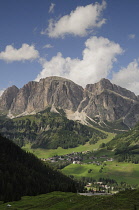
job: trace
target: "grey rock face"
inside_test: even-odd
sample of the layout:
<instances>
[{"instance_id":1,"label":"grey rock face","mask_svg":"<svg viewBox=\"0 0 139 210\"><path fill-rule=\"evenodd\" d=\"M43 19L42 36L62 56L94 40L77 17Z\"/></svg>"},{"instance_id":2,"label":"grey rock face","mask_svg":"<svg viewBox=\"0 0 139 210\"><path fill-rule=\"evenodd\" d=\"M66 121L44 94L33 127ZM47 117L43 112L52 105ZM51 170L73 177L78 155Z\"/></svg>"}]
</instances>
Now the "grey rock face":
<instances>
[{"instance_id":1,"label":"grey rock face","mask_svg":"<svg viewBox=\"0 0 139 210\"><path fill-rule=\"evenodd\" d=\"M71 110L76 111L78 106L80 102L83 98L83 89L81 86L77 85L69 80L65 80L61 79L60 80L56 78L50 81L50 86L49 84L48 92L47 96L48 104L52 104L56 107L60 107L64 109L68 109Z\"/></svg>"},{"instance_id":2,"label":"grey rock face","mask_svg":"<svg viewBox=\"0 0 139 210\"><path fill-rule=\"evenodd\" d=\"M48 105L53 105L60 108L67 109L75 111L83 97L83 88L79 86L72 82L72 81L57 77L47 77L49 78L42 79L38 82L30 82L20 89L17 96L14 100L12 104L10 109L12 114L20 114L26 111L26 112L30 113L34 111L39 111L45 109Z\"/></svg>"},{"instance_id":3,"label":"grey rock face","mask_svg":"<svg viewBox=\"0 0 139 210\"><path fill-rule=\"evenodd\" d=\"M109 122L113 122L120 119L128 126L130 127L134 126L139 119L138 115L137 115L139 108L139 104L138 97L132 92L113 84L108 80L106 79L101 79L100 82L93 84L88 84L85 89L84 95L85 99L81 102L78 108L79 112L83 111L85 112L87 116L91 117L93 119L97 117L98 118L100 122L109 121ZM131 116L132 115L132 120L130 120ZM133 111L133 106L135 111ZM132 110L132 114L131 113Z\"/></svg>"},{"instance_id":4,"label":"grey rock face","mask_svg":"<svg viewBox=\"0 0 139 210\"><path fill-rule=\"evenodd\" d=\"M105 90L100 93L101 94L96 95L92 95L87 105L84 109L85 113L90 117L93 118L97 116L100 120L101 121L106 121L104 120L110 121L114 121L124 117L127 114L134 102L132 99L128 99L112 91L106 90Z\"/></svg>"},{"instance_id":5,"label":"grey rock face","mask_svg":"<svg viewBox=\"0 0 139 210\"><path fill-rule=\"evenodd\" d=\"M106 90L110 90L123 96L134 100L138 100L137 96L132 92L126 89L111 83L108 79L101 79L100 82L93 84L89 84L86 86L86 90L87 90L93 94L100 94L102 91L108 89Z\"/></svg>"},{"instance_id":6,"label":"grey rock face","mask_svg":"<svg viewBox=\"0 0 139 210\"><path fill-rule=\"evenodd\" d=\"M9 110L14 99L16 97L19 90L16 86L12 86L12 87L7 88L4 92L0 98L0 111L1 111L5 112Z\"/></svg>"},{"instance_id":7,"label":"grey rock face","mask_svg":"<svg viewBox=\"0 0 139 210\"><path fill-rule=\"evenodd\" d=\"M131 127L135 126L135 125L139 120L139 103L134 103L131 107L129 111L125 117L123 122L129 127L131 128Z\"/></svg>"}]
</instances>

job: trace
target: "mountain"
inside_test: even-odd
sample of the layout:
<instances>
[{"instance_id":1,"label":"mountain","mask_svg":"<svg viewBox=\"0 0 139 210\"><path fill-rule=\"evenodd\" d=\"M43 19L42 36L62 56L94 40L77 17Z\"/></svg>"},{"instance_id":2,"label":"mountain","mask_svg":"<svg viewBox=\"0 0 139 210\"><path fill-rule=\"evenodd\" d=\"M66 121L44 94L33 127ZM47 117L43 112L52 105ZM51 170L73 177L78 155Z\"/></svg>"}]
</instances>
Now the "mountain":
<instances>
[{"instance_id":1,"label":"mountain","mask_svg":"<svg viewBox=\"0 0 139 210\"><path fill-rule=\"evenodd\" d=\"M5 138L0 135L0 200L5 202L15 200L20 200L21 196L28 195L35 195L42 194L54 191L76 192L77 183L68 177L59 172L52 169L47 165L46 165L40 160L36 158L33 154L27 153L21 149L11 141Z\"/></svg>"},{"instance_id":2,"label":"mountain","mask_svg":"<svg viewBox=\"0 0 139 210\"><path fill-rule=\"evenodd\" d=\"M17 94L10 105L9 112L14 116L25 113L31 113L35 111L36 112L40 111L44 109L48 106L53 104L56 107L60 107L64 109L74 110L74 112L77 108L80 102L83 98L83 88L77 85L71 81L58 77L49 77L45 79L42 79L38 82L32 81L22 87L24 88L19 89L18 93ZM5 100L5 91L1 98L1 102ZM5 103L5 108L6 108L8 103ZM1 107L2 111L3 107Z\"/></svg>"},{"instance_id":3,"label":"mountain","mask_svg":"<svg viewBox=\"0 0 139 210\"><path fill-rule=\"evenodd\" d=\"M0 113L5 114L9 117L15 117L23 115L32 114L36 113L45 109L50 106L53 107L53 111L57 111L57 108L63 109L69 119L78 120L85 124L91 123L91 124L102 127L115 130L126 130L135 125L139 120L139 97L132 92L116 85L111 83L108 79L102 79L97 83L93 84L89 84L84 88L67 79L62 78L53 76L42 79L38 82L32 81L25 85L20 89L13 86L7 89L3 94L0 99Z\"/></svg>"},{"instance_id":4,"label":"mountain","mask_svg":"<svg viewBox=\"0 0 139 210\"><path fill-rule=\"evenodd\" d=\"M109 80L105 79L101 79L98 83L91 85L87 85L85 89L86 93L86 99L87 101L85 105L80 104L80 111L84 111L86 114L88 116L95 120L95 118L97 119L99 123L106 124L104 123L110 122L112 123L118 120L119 120L129 127L135 125L135 124L139 119L138 112L139 114L139 102L137 96L133 93L125 89L118 86L112 84ZM135 108L136 105L136 110Z\"/></svg>"}]
</instances>

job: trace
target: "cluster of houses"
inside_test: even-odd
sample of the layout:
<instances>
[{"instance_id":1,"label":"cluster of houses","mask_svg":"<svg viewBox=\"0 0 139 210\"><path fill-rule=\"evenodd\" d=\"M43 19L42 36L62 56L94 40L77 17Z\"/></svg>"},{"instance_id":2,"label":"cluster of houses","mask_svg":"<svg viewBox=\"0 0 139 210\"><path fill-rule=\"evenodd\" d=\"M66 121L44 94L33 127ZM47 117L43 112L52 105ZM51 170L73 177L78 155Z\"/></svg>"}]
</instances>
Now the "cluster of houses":
<instances>
[{"instance_id":1,"label":"cluster of houses","mask_svg":"<svg viewBox=\"0 0 139 210\"><path fill-rule=\"evenodd\" d=\"M102 182L96 182L92 183L88 183L85 187L88 189L90 190L88 191L95 192L93 193L98 192L99 192L103 193L113 191L114 190L114 186L110 186L106 184L105 184Z\"/></svg>"},{"instance_id":2,"label":"cluster of houses","mask_svg":"<svg viewBox=\"0 0 139 210\"><path fill-rule=\"evenodd\" d=\"M87 159L91 160L87 163L85 164L92 164L92 163L97 165L101 165L101 162L111 161L115 160L113 158L109 158L105 155L100 157L97 157L90 155L88 157L86 156L90 153L91 155L91 152L90 151L86 151L84 152L72 152L72 153L60 156L56 155L52 157L48 158L43 158L40 160L44 161L48 161L52 163L58 162L61 161L66 161L70 163L77 164L84 164L84 160ZM99 160L102 159L102 161Z\"/></svg>"},{"instance_id":3,"label":"cluster of houses","mask_svg":"<svg viewBox=\"0 0 139 210\"><path fill-rule=\"evenodd\" d=\"M80 156L81 153L75 152L72 153L60 156L56 155L52 157L45 159L46 158L41 158L42 161L49 161L53 163L54 162L63 161L67 161L71 163L75 163L73 164L78 163L79 165L79 163L82 159Z\"/></svg>"}]
</instances>

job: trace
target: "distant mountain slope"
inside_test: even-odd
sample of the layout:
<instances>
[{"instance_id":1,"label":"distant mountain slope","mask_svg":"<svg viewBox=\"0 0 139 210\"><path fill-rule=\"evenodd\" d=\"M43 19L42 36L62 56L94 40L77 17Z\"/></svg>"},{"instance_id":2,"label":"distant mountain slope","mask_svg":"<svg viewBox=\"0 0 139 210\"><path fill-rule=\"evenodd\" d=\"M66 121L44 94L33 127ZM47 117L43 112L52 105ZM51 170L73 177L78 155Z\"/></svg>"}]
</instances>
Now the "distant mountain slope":
<instances>
[{"instance_id":1,"label":"distant mountain slope","mask_svg":"<svg viewBox=\"0 0 139 210\"><path fill-rule=\"evenodd\" d=\"M136 126L127 132L118 135L110 141L107 145L108 148L112 150L115 150L115 154L120 156L119 160L122 161L130 161L135 163L139 163L139 122Z\"/></svg>"},{"instance_id":2,"label":"distant mountain slope","mask_svg":"<svg viewBox=\"0 0 139 210\"><path fill-rule=\"evenodd\" d=\"M0 115L5 114L11 118L20 115L26 115L36 113L45 109L50 106L57 108L63 109L64 111L71 112L70 119L79 120L87 124L88 118L97 125L100 125L106 127L110 123L122 122L127 128L133 127L139 120L139 97L132 92L116 85L111 83L108 79L102 79L98 82L94 84L88 84L84 89L80 86L69 80L64 78L54 76L42 79L38 82L32 81L25 85L19 89L14 86L7 89L0 98ZM119 123L119 128L120 130L121 123ZM66 117L69 117L68 113Z\"/></svg>"},{"instance_id":3,"label":"distant mountain slope","mask_svg":"<svg viewBox=\"0 0 139 210\"><path fill-rule=\"evenodd\" d=\"M73 148L78 146L82 144L83 145L90 140L90 144L96 143L100 139L104 139L108 136L106 134L100 131L95 129L71 120L68 120L65 116L64 112L61 110L55 109L55 113L51 111L52 107L45 110L34 115L20 117L13 119L7 119L0 123L0 131L2 135L7 137L7 138L11 139L21 147L27 143L31 143L33 148L38 148L38 147L46 149L55 149L61 147L65 149L69 148Z\"/></svg>"},{"instance_id":4,"label":"distant mountain slope","mask_svg":"<svg viewBox=\"0 0 139 210\"><path fill-rule=\"evenodd\" d=\"M59 172L53 170L48 166L46 166L38 159L32 154L27 153L21 149L11 141L7 139L0 136L0 201L5 201L20 200L21 196L28 195L36 195L53 191L65 191L65 192L69 191L76 192L75 182L69 178Z\"/></svg>"}]
</instances>

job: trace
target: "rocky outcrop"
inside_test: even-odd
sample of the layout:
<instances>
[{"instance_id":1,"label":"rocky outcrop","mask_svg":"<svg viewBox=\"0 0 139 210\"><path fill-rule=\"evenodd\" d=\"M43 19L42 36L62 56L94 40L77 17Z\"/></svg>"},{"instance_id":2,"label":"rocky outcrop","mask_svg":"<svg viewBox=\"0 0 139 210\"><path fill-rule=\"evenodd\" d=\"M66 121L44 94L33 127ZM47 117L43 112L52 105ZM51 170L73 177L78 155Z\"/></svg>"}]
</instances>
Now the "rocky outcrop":
<instances>
[{"instance_id":1,"label":"rocky outcrop","mask_svg":"<svg viewBox=\"0 0 139 210\"><path fill-rule=\"evenodd\" d=\"M102 91L106 90L110 90L123 96L134 100L138 100L137 96L132 92L128 90L117 85L113 84L107 79L104 78L100 80L100 82L93 84L89 84L86 86L86 90L90 92L95 95L97 95L101 93Z\"/></svg>"},{"instance_id":2,"label":"rocky outcrop","mask_svg":"<svg viewBox=\"0 0 139 210\"><path fill-rule=\"evenodd\" d=\"M96 95L92 95L88 101L88 102L87 106L83 108L84 112L90 117L93 118L98 117L100 122L105 121L114 121L124 117L129 111L131 107L134 103L134 100L127 98L123 97L123 96L112 91L105 89L107 90L103 90L100 94ZM81 108L81 104L80 107L81 111L82 110Z\"/></svg>"},{"instance_id":3,"label":"rocky outcrop","mask_svg":"<svg viewBox=\"0 0 139 210\"><path fill-rule=\"evenodd\" d=\"M125 116L123 119L124 124L125 124L130 128L134 126L135 126L135 125L139 120L139 103L134 103L131 107L129 111Z\"/></svg>"},{"instance_id":4,"label":"rocky outcrop","mask_svg":"<svg viewBox=\"0 0 139 210\"><path fill-rule=\"evenodd\" d=\"M17 95L19 90L16 86L12 86L12 87L7 88L4 92L0 98L0 112L5 113L9 110L14 99L14 97L15 99Z\"/></svg>"},{"instance_id":5,"label":"rocky outcrop","mask_svg":"<svg viewBox=\"0 0 139 210\"><path fill-rule=\"evenodd\" d=\"M113 122L120 119L129 127L135 125L135 123L139 120L138 111L134 108L135 111L133 113L133 107L135 107L139 106L139 103L138 98L134 93L114 84L112 84L109 80L105 79L101 79L100 82L93 84L88 84L85 89L84 94L84 98L81 102L78 108L79 113L80 112L85 112L87 116L91 117L94 120L96 117L98 122L104 122L106 121ZM131 116L132 116L132 120L130 121Z\"/></svg>"},{"instance_id":6,"label":"rocky outcrop","mask_svg":"<svg viewBox=\"0 0 139 210\"><path fill-rule=\"evenodd\" d=\"M25 85L20 89L13 86L7 89L3 94L0 99L0 111L3 112L8 110L11 114L15 116L20 115L36 112L43 110L49 106L51 106L56 110L55 108L60 108L66 111L66 113L70 113L70 118L72 115L75 120L78 114L78 119L83 118L84 122L86 117L93 120L97 118L98 122L107 122L105 121L113 122L118 120L122 120L129 128L135 125L135 123L139 121L139 97L132 92L121 87L111 83L108 79L101 79L98 83L92 84L88 84L85 89L71 81L60 77L46 77L48 78L42 79L38 82L32 81ZM72 112L67 112L68 109Z\"/></svg>"}]
</instances>

